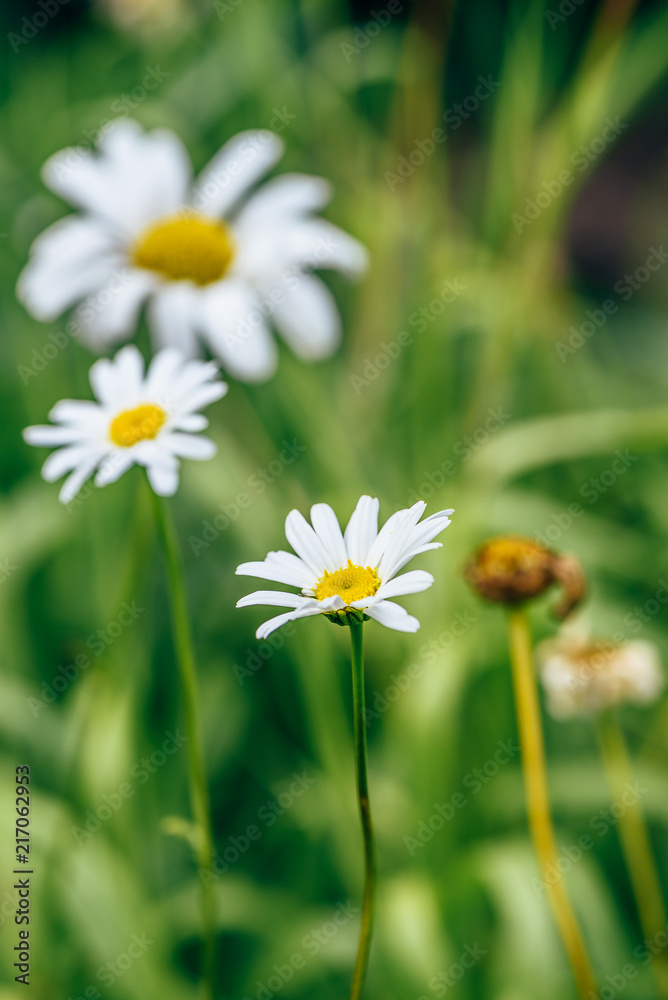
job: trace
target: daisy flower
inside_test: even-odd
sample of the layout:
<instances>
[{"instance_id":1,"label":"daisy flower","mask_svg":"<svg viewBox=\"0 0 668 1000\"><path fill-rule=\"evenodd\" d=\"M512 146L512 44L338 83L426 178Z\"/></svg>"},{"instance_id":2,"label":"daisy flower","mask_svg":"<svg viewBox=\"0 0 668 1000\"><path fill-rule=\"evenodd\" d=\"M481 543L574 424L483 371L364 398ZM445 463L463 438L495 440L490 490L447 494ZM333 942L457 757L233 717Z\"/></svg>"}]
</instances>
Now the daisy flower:
<instances>
[{"instance_id":1,"label":"daisy flower","mask_svg":"<svg viewBox=\"0 0 668 1000\"><path fill-rule=\"evenodd\" d=\"M112 360L100 359L90 369L90 380L96 401L62 400L49 413L52 425L27 427L23 436L30 445L59 448L45 462L42 472L45 481L52 482L69 473L59 495L60 502L69 503L96 469L95 486L104 486L117 480L133 465L145 466L152 489L161 496L172 496L178 487L179 457L206 460L216 454L215 442L195 434L209 425L207 419L197 411L225 395L228 386L217 378L218 372L216 363L185 359L175 348L165 349L156 355L145 374L143 357L135 346L126 346Z\"/></svg>"},{"instance_id":2,"label":"daisy flower","mask_svg":"<svg viewBox=\"0 0 668 1000\"><path fill-rule=\"evenodd\" d=\"M538 648L538 656L541 666L541 680L547 696L547 708L554 718L561 719L601 712L625 703L650 704L658 698L665 685L665 679L657 647L648 641L639 640L617 643L610 640L591 639L586 633L563 629L557 639L544 641Z\"/></svg>"},{"instance_id":3,"label":"daisy flower","mask_svg":"<svg viewBox=\"0 0 668 1000\"><path fill-rule=\"evenodd\" d=\"M147 320L157 347L174 346L194 357L200 337L234 377L250 381L265 380L277 365L277 347L269 328L274 324L293 350L308 361L331 355L341 338L340 318L332 294L312 272L315 268L333 268L354 275L366 267L367 253L358 241L314 214L330 200L330 186L320 178L288 173L272 180L251 194L251 189L281 158L284 143L270 130L246 131L229 140L194 182L189 157L177 136L164 128L146 132L134 121L118 121L106 128L96 150L65 149L48 159L41 173L46 186L82 212L57 222L36 239L16 292L28 311L40 320L50 321L78 302L73 328L99 354L110 344L132 337L143 303L148 302Z\"/></svg>"},{"instance_id":4,"label":"daisy flower","mask_svg":"<svg viewBox=\"0 0 668 1000\"><path fill-rule=\"evenodd\" d=\"M311 526L298 510L292 510L286 518L285 536L297 555L283 551L270 552L264 561L244 563L236 569L237 574L248 575L301 588L301 594L279 591L256 591L241 599L236 606L271 605L293 609L268 620L258 628L256 635L260 640L288 621L318 614L325 614L347 625L352 620L361 621L367 617L397 631L416 632L420 622L389 598L424 591L435 581L429 572L414 570L397 576L400 570L416 555L442 545L431 540L450 524L451 510L441 511L419 521L427 505L421 501L409 508L394 513L378 532L379 501L362 495L343 534L333 509L324 502L311 507Z\"/></svg>"}]
</instances>

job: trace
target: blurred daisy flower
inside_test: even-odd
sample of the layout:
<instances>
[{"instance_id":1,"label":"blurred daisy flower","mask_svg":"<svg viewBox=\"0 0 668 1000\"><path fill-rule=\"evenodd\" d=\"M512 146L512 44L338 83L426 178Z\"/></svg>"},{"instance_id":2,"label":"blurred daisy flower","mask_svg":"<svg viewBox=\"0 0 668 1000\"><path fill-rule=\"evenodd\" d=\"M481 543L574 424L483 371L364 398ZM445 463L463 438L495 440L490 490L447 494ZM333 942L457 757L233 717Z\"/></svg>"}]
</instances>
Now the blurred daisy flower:
<instances>
[{"instance_id":1,"label":"blurred daisy flower","mask_svg":"<svg viewBox=\"0 0 668 1000\"><path fill-rule=\"evenodd\" d=\"M442 545L431 540L450 524L451 510L440 511L419 522L427 504L421 501L406 509L394 513L378 532L379 501L362 495L343 535L334 511L328 504L320 503L311 508L311 526L298 510L292 510L287 516L285 528L287 539L297 554L281 551L272 552L262 561L244 563L237 568L237 574L248 575L301 588L301 594L279 591L257 591L241 599L236 606L269 605L293 609L268 620L258 628L256 635L261 640L288 621L321 613L343 625L371 618L388 627L399 631L416 632L420 622L388 598L424 591L435 581L428 572L417 569L398 576L398 572L417 555Z\"/></svg>"},{"instance_id":2,"label":"blurred daisy flower","mask_svg":"<svg viewBox=\"0 0 668 1000\"><path fill-rule=\"evenodd\" d=\"M316 268L334 268L354 275L364 270L368 254L354 238L314 214L330 200L330 186L320 178L291 174L276 177L251 194L251 189L281 158L284 143L270 130L246 131L229 140L193 183L190 159L176 134L160 128L147 133L134 121L118 121L105 130L96 150L66 149L49 158L42 171L45 185L83 212L58 221L38 237L18 284L18 297L35 318L48 322L79 301L73 320L83 339L96 351L133 335L143 303L148 301L148 322L156 345L177 347L189 356L195 355L200 336L231 374L245 381L268 379L277 366L277 347L269 328L274 324L296 353L310 361L332 354L341 339L341 322L335 302L327 287L311 273Z\"/></svg>"},{"instance_id":3,"label":"blurred daisy flower","mask_svg":"<svg viewBox=\"0 0 668 1000\"><path fill-rule=\"evenodd\" d=\"M62 400L49 413L53 425L27 427L23 436L30 445L59 448L45 462L42 471L43 479L52 482L69 473L59 495L60 502L69 503L96 469L95 485L100 487L116 481L133 465L145 466L151 487L158 495L169 496L177 492L180 457L202 460L210 459L217 451L214 442L196 433L209 426L207 419L197 411L224 396L228 386L217 378L218 371L216 363L185 359L176 349L165 349L156 355L145 374L143 357L135 346L126 346L112 360L100 359L90 369L90 382L97 401Z\"/></svg>"},{"instance_id":4,"label":"blurred daisy flower","mask_svg":"<svg viewBox=\"0 0 668 1000\"><path fill-rule=\"evenodd\" d=\"M547 697L547 709L556 718L566 718L600 712L626 702L648 704L656 700L664 687L665 679L657 648L650 642L639 640L617 643L610 640L593 640L583 633L572 629L563 629L556 639L543 642L538 648L541 678Z\"/></svg>"}]
</instances>

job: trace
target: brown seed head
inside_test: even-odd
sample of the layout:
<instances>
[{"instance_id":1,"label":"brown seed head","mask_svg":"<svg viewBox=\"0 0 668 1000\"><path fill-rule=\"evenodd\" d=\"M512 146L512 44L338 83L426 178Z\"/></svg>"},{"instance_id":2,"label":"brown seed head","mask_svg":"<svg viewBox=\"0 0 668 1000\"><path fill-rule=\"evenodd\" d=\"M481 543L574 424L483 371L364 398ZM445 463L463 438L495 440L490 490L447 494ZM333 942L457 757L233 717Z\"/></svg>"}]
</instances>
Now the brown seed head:
<instances>
[{"instance_id":1,"label":"brown seed head","mask_svg":"<svg viewBox=\"0 0 668 1000\"><path fill-rule=\"evenodd\" d=\"M586 586L584 574L578 561L571 555L560 556L530 539L519 536L508 536L491 538L481 546L465 569L465 578L484 599L511 606L520 605L539 596L555 583L561 584L564 592L562 599L554 609L554 614L561 619L565 618L584 597Z\"/></svg>"}]
</instances>

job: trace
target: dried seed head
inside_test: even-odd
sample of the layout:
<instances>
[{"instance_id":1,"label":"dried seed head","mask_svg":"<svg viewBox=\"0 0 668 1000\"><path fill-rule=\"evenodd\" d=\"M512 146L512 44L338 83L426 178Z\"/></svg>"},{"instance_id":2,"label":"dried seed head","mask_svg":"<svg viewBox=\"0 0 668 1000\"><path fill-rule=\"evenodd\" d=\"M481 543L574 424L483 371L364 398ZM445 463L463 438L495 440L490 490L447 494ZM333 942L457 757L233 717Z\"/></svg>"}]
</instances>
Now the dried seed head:
<instances>
[{"instance_id":1,"label":"dried seed head","mask_svg":"<svg viewBox=\"0 0 668 1000\"><path fill-rule=\"evenodd\" d=\"M511 606L520 605L539 596L556 582L563 588L563 597L554 609L555 616L562 620L582 601L586 588L584 573L577 559L570 555L560 556L530 539L519 536L508 535L490 539L481 546L465 569L465 578L484 599Z\"/></svg>"}]
</instances>

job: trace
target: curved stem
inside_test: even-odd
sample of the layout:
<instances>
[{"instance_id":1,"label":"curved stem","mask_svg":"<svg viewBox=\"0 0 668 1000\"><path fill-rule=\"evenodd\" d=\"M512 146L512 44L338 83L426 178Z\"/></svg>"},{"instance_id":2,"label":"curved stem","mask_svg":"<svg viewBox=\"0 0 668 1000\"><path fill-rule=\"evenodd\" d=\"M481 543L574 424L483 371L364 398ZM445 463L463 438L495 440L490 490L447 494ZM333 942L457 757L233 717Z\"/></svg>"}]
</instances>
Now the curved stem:
<instances>
[{"instance_id":1,"label":"curved stem","mask_svg":"<svg viewBox=\"0 0 668 1000\"><path fill-rule=\"evenodd\" d=\"M634 801L619 817L619 832L621 844L633 891L643 934L650 940L659 933L665 931L668 921L660 887L660 881L641 807L639 801ZM629 790L633 793L634 782L633 771L625 739L617 718L611 714L600 719L597 727L602 757L612 797L624 804ZM652 965L659 997L668 998L668 963L663 955L655 955Z\"/></svg>"},{"instance_id":2,"label":"curved stem","mask_svg":"<svg viewBox=\"0 0 668 1000\"><path fill-rule=\"evenodd\" d=\"M209 868L212 863L214 849L209 797L204 765L197 679L188 612L183 564L173 523L165 502L151 491L158 534L164 551L171 611L173 633L186 721L191 806L196 828L197 859L201 868ZM214 944L215 923L214 900L210 885L202 884L202 913L204 952L203 960L204 996L209 1000L215 999L215 959Z\"/></svg>"},{"instance_id":3,"label":"curved stem","mask_svg":"<svg viewBox=\"0 0 668 1000\"><path fill-rule=\"evenodd\" d=\"M368 960L373 926L376 879L375 849L368 792L365 701L364 684L363 634L363 623L350 624L352 655L353 699L357 788L364 846L365 878L359 945L349 1000L357 1000L361 998Z\"/></svg>"},{"instance_id":4,"label":"curved stem","mask_svg":"<svg viewBox=\"0 0 668 1000\"><path fill-rule=\"evenodd\" d=\"M549 803L545 757L536 680L533 662L529 621L525 609L509 610L509 642L518 726L522 755L522 760L529 825L534 846L544 877L549 870L558 871L558 856ZM556 923L569 959L580 995L585 1000L598 995L595 981L580 929L562 879L550 885L550 899Z\"/></svg>"}]
</instances>

